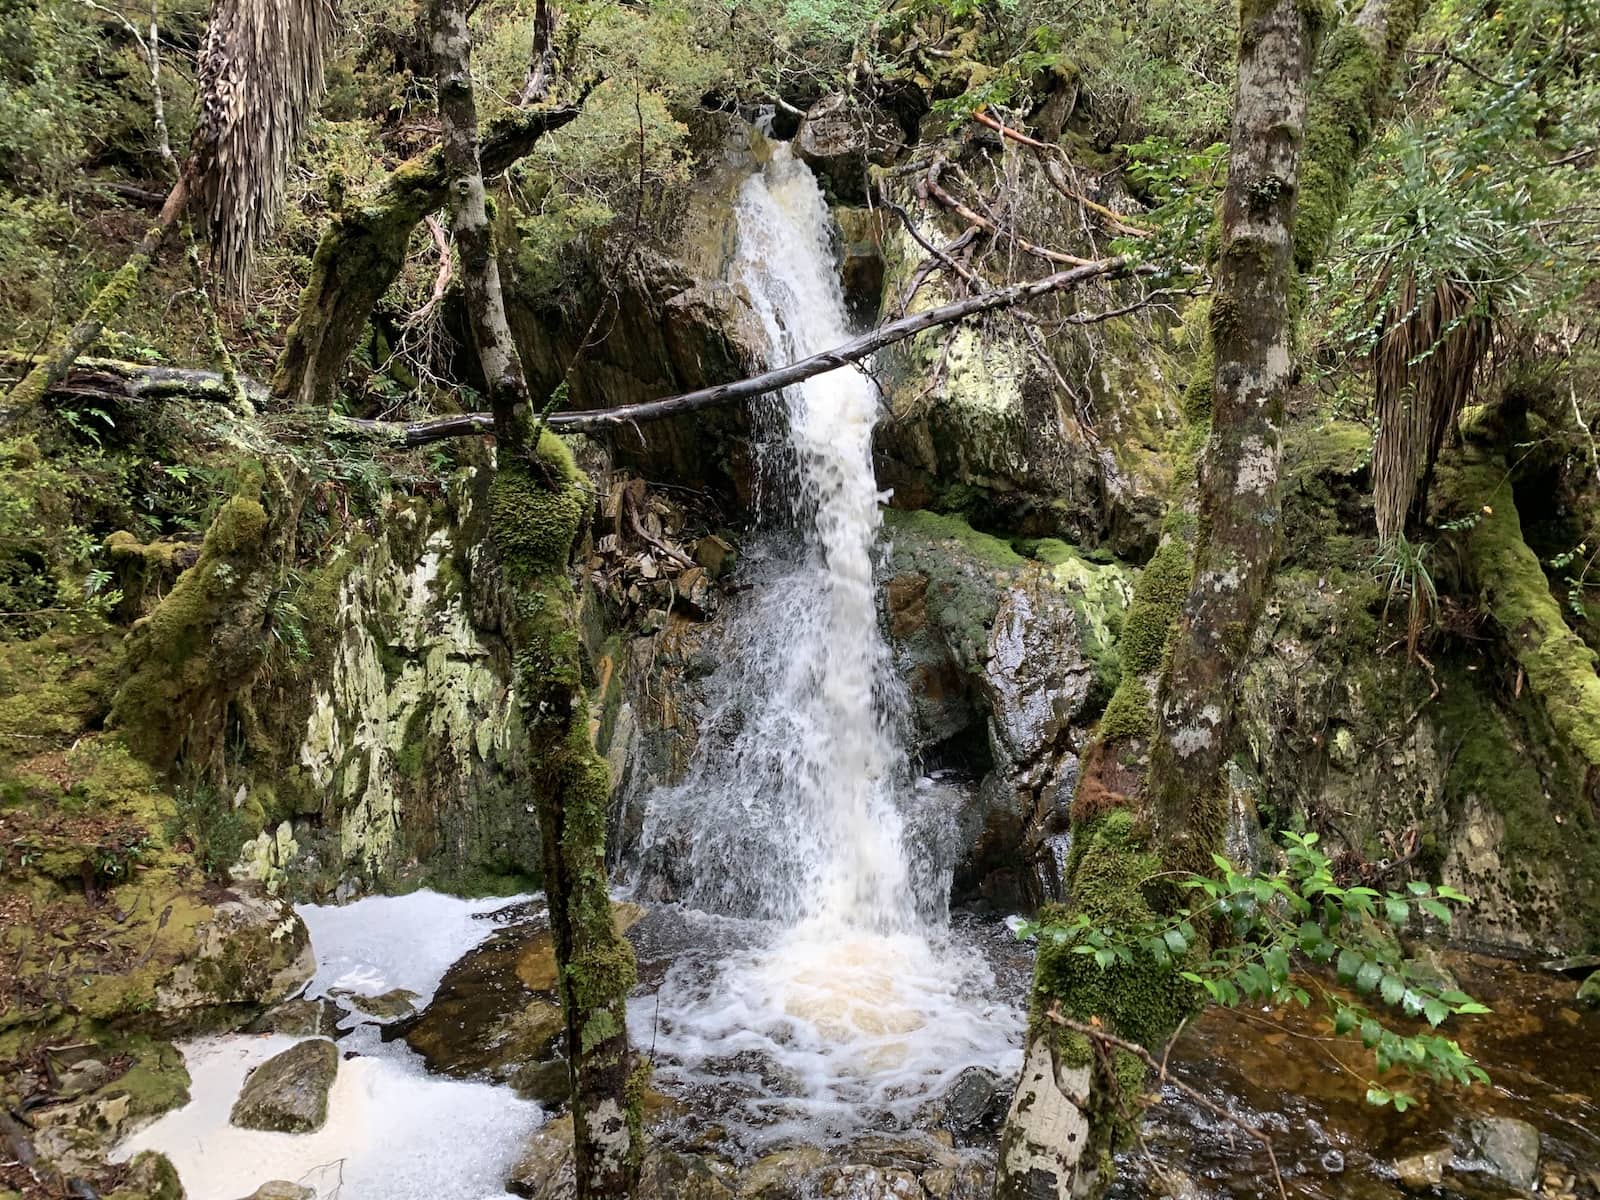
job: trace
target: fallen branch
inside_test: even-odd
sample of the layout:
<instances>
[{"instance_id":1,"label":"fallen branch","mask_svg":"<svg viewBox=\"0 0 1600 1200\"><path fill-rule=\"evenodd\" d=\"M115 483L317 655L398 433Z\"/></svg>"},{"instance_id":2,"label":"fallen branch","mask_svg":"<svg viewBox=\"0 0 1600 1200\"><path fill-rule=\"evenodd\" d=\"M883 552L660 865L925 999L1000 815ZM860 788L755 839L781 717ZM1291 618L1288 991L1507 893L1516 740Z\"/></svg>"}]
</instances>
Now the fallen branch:
<instances>
[{"instance_id":1,"label":"fallen branch","mask_svg":"<svg viewBox=\"0 0 1600 1200\"><path fill-rule=\"evenodd\" d=\"M1088 266L1093 261L1070 255L1036 244L1019 237L1012 237L999 229L994 222L976 212L941 187L937 180L943 163L937 158L930 168L926 178L926 187L931 196L969 222L982 228L998 239L1013 241L1020 249L1034 256L1059 264L1073 266Z\"/></svg>"},{"instance_id":2,"label":"fallen branch","mask_svg":"<svg viewBox=\"0 0 1600 1200\"><path fill-rule=\"evenodd\" d=\"M1042 278L992 290L894 320L840 346L748 378L666 398L616 408L554 412L548 416L548 426L562 433L598 433L759 397L835 369L859 362L880 350L930 328L953 324L970 317L1023 304L1097 278L1164 275L1166 269L1117 256L1092 262ZM186 395L231 403L235 394L217 372L153 366L102 359L82 359L74 372L51 387L51 395L147 399ZM493 414L477 411L404 423L333 415L330 419L334 430L382 437L401 447L412 448L455 437L493 434ZM1097 323L1130 313L1148 303L1148 298L1108 311L1071 313L1059 323L1082 325ZM240 380L251 400L263 399L265 391L257 382ZM0 353L0 361L27 366L31 356Z\"/></svg>"},{"instance_id":3,"label":"fallen branch","mask_svg":"<svg viewBox=\"0 0 1600 1200\"><path fill-rule=\"evenodd\" d=\"M972 316L1024 303L1096 278L1159 274L1161 268L1120 257L1100 260L1033 281L985 292L953 303L909 315L886 324L843 345L745 379L653 401L607 409L556 412L548 416L549 427L564 433L596 433L759 397L866 358L884 348L930 328L950 324ZM492 430L491 414L475 413L402 424L349 418L337 418L338 427L388 437L406 447ZM1082 325L1100 319L1099 314L1074 314L1065 320Z\"/></svg>"},{"instance_id":4,"label":"fallen branch","mask_svg":"<svg viewBox=\"0 0 1600 1200\"><path fill-rule=\"evenodd\" d=\"M1118 231L1131 236L1150 237L1149 230L1128 223L1125 215L1087 198L1072 188L1061 176L1060 162L1067 157L1062 147L1040 141L1006 125L982 111L972 113L973 119L1006 137L1037 151L1044 162L1047 177L1053 186L1067 198L1109 220Z\"/></svg>"},{"instance_id":5,"label":"fallen branch","mask_svg":"<svg viewBox=\"0 0 1600 1200\"><path fill-rule=\"evenodd\" d=\"M1136 1056L1155 1074L1158 1085L1170 1083L1192 1101L1223 1122L1242 1131L1263 1146L1269 1161L1280 1200L1288 1200L1286 1188L1276 1157L1272 1142L1267 1134L1227 1110L1169 1073L1166 1053L1159 1061L1144 1047L1113 1035L1100 1026L1078 1022L1062 1015L1054 1004L1045 1014L1051 1022L1081 1035L1100 1047L1110 1046Z\"/></svg>"}]
</instances>

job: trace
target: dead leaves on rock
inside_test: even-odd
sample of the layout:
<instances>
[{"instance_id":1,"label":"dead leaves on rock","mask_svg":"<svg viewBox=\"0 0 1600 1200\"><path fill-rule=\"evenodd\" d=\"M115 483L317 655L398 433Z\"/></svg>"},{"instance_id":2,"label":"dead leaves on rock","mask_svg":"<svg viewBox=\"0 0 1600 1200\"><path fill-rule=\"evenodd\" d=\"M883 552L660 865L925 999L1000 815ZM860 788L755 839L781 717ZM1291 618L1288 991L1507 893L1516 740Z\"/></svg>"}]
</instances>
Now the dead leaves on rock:
<instances>
[{"instance_id":1,"label":"dead leaves on rock","mask_svg":"<svg viewBox=\"0 0 1600 1200\"><path fill-rule=\"evenodd\" d=\"M695 620L709 620L717 611L721 590L719 582L732 567L736 556L732 544L706 529L705 513L696 513L648 487L644 479L619 473L613 477L603 503L601 521L587 567L592 584L621 610L625 620L649 626L652 615L662 622L673 611Z\"/></svg>"}]
</instances>

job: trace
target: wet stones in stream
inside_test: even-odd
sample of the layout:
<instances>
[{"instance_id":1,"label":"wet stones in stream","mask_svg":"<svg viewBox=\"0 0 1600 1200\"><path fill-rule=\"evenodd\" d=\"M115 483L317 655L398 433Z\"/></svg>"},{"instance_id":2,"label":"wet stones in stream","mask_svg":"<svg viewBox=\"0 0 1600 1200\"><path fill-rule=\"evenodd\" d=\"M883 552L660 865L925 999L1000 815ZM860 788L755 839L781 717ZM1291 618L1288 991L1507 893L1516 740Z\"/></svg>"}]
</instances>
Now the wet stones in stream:
<instances>
[{"instance_id":1,"label":"wet stones in stream","mask_svg":"<svg viewBox=\"0 0 1600 1200\"><path fill-rule=\"evenodd\" d=\"M254 1034L278 1034L295 1037L325 1037L337 1040L349 1032L338 1028L339 1022L344 1019L345 1010L331 998L289 1000L272 1008L245 1027L244 1032Z\"/></svg>"},{"instance_id":2,"label":"wet stones in stream","mask_svg":"<svg viewBox=\"0 0 1600 1200\"><path fill-rule=\"evenodd\" d=\"M565 1027L556 991L557 975L552 936L547 926L530 922L503 930L478 946L446 971L431 1001L420 1014L399 1019L384 1027L384 1040L402 1037L431 1070L457 1078L478 1078L508 1084L523 1098L554 1106L564 1099L569 1082L559 1043ZM626 932L643 914L637 905L616 904L613 916L619 931Z\"/></svg>"},{"instance_id":3,"label":"wet stones in stream","mask_svg":"<svg viewBox=\"0 0 1600 1200\"><path fill-rule=\"evenodd\" d=\"M334 1043L321 1037L298 1043L251 1070L231 1111L230 1123L242 1128L285 1133L306 1133L320 1129L327 1119L328 1095L338 1071L339 1055Z\"/></svg>"},{"instance_id":4,"label":"wet stones in stream","mask_svg":"<svg viewBox=\"0 0 1600 1200\"><path fill-rule=\"evenodd\" d=\"M680 1152L653 1141L632 1200L987 1200L993 1184L992 1166L956 1151L947 1132L933 1135L874 1135L829 1151L813 1146L798 1146L775 1150L741 1168L713 1154ZM534 1133L507 1186L509 1191L528 1200L572 1200L574 1193L571 1118L566 1115L549 1122Z\"/></svg>"}]
</instances>

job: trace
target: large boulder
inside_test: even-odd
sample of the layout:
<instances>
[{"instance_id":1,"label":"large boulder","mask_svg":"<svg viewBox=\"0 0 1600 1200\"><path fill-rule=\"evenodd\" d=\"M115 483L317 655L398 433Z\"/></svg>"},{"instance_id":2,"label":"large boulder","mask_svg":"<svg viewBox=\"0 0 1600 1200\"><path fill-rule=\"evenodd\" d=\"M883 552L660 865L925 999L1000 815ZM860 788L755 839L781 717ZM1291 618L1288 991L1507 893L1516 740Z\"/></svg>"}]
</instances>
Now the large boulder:
<instances>
[{"instance_id":1,"label":"large boulder","mask_svg":"<svg viewBox=\"0 0 1600 1200\"><path fill-rule=\"evenodd\" d=\"M155 1003L165 1016L174 1017L224 1006L274 1004L297 993L311 980L316 968L307 930L292 908L276 898L240 889L226 895L207 912L199 914L193 926L194 953L180 962L156 985Z\"/></svg>"},{"instance_id":2,"label":"large boulder","mask_svg":"<svg viewBox=\"0 0 1600 1200\"><path fill-rule=\"evenodd\" d=\"M328 1095L338 1072L339 1054L333 1042L319 1037L298 1043L251 1070L230 1115L231 1123L242 1128L285 1133L306 1133L320 1129L327 1119Z\"/></svg>"},{"instance_id":3,"label":"large boulder","mask_svg":"<svg viewBox=\"0 0 1600 1200\"><path fill-rule=\"evenodd\" d=\"M505 929L472 950L446 972L427 1007L416 1017L397 1021L384 1034L398 1033L432 1070L459 1078L486 1078L511 1085L524 1097L548 1104L560 1102L569 1086L560 1041L566 1029L557 994L557 967L550 929L535 923ZM626 932L644 912L633 904L614 905L614 920L619 932Z\"/></svg>"},{"instance_id":4,"label":"large boulder","mask_svg":"<svg viewBox=\"0 0 1600 1200\"><path fill-rule=\"evenodd\" d=\"M807 110L793 141L795 155L808 164L834 196L855 204L866 199L868 165L889 166L905 149L905 133L889 113L873 105L850 98L843 93L831 93Z\"/></svg>"}]
</instances>

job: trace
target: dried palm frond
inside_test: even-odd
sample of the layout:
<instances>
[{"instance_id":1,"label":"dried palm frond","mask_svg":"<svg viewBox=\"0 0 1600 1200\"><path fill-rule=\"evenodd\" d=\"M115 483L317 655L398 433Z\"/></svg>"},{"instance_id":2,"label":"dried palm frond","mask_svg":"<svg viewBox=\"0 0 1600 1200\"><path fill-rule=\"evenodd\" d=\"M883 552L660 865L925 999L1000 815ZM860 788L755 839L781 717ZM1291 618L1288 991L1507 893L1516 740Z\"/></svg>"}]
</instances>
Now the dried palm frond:
<instances>
[{"instance_id":1,"label":"dried palm frond","mask_svg":"<svg viewBox=\"0 0 1600 1200\"><path fill-rule=\"evenodd\" d=\"M1373 461L1373 488L1380 541L1387 542L1403 534L1407 514L1417 499L1425 497L1439 451L1454 422L1472 394L1494 343L1495 320L1480 306L1478 294L1468 282L1445 278L1420 294L1416 271L1408 269L1391 289L1387 271L1377 282L1376 293L1388 295L1373 353L1378 429Z\"/></svg>"},{"instance_id":2,"label":"dried palm frond","mask_svg":"<svg viewBox=\"0 0 1600 1200\"><path fill-rule=\"evenodd\" d=\"M323 59L337 26L333 0L216 0L200 63L201 110L195 141L195 191L209 234L212 264L233 290L242 291L256 246L273 225L296 148L323 89Z\"/></svg>"}]
</instances>

